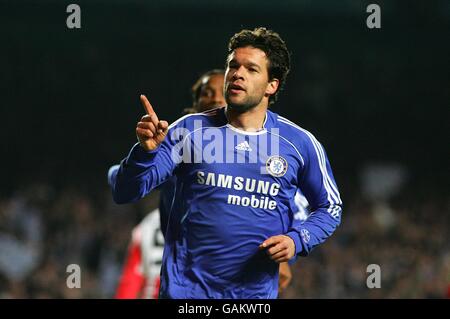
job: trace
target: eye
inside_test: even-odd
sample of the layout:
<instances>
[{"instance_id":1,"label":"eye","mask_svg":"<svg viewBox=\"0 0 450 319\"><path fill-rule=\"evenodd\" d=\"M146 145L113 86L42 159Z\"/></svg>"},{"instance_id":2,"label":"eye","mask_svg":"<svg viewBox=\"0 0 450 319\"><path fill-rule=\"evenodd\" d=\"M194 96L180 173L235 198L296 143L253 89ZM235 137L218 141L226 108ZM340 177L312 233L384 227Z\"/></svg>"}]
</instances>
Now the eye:
<instances>
[{"instance_id":1,"label":"eye","mask_svg":"<svg viewBox=\"0 0 450 319\"><path fill-rule=\"evenodd\" d=\"M203 97L211 97L213 94L212 90L208 89L205 89L201 91L200 96Z\"/></svg>"},{"instance_id":2,"label":"eye","mask_svg":"<svg viewBox=\"0 0 450 319\"><path fill-rule=\"evenodd\" d=\"M249 71L253 73L258 72L255 68L249 68Z\"/></svg>"}]
</instances>

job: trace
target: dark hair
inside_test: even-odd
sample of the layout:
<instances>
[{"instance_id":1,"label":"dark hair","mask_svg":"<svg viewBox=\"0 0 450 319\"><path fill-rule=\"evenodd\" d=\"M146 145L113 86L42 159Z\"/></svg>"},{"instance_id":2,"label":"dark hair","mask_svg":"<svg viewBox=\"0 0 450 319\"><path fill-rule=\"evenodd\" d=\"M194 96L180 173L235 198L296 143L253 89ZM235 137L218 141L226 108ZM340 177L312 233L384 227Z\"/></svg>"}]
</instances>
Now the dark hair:
<instances>
[{"instance_id":1,"label":"dark hair","mask_svg":"<svg viewBox=\"0 0 450 319\"><path fill-rule=\"evenodd\" d=\"M206 77L210 77L213 75L224 75L225 71L221 69L213 69L209 71L208 71L199 77L199 78L192 87L191 89L193 108L196 109L197 107L198 99L199 101L201 91L204 83L203 82Z\"/></svg>"},{"instance_id":2,"label":"dark hair","mask_svg":"<svg viewBox=\"0 0 450 319\"><path fill-rule=\"evenodd\" d=\"M290 69L290 54L285 43L281 38L278 33L263 27L259 27L252 30L245 29L234 35L230 40L228 46L228 55L230 55L235 49L250 46L264 51L268 59L268 71L269 79L273 79L275 78L279 80L279 86L277 92L269 97L269 104L274 103L277 99L278 94L283 88Z\"/></svg>"}]
</instances>

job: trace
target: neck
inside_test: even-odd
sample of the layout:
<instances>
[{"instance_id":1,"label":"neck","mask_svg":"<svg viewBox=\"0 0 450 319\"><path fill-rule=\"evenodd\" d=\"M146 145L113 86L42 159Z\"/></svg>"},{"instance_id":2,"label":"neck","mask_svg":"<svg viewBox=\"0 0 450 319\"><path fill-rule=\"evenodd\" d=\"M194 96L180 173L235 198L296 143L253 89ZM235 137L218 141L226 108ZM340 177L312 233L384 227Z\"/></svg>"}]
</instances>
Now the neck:
<instances>
[{"instance_id":1,"label":"neck","mask_svg":"<svg viewBox=\"0 0 450 319\"><path fill-rule=\"evenodd\" d=\"M244 131L249 131L253 132L258 131L263 128L264 121L266 116L267 106L259 105L245 112L240 113L228 107L226 109L226 113L229 124L230 124L234 127Z\"/></svg>"}]
</instances>

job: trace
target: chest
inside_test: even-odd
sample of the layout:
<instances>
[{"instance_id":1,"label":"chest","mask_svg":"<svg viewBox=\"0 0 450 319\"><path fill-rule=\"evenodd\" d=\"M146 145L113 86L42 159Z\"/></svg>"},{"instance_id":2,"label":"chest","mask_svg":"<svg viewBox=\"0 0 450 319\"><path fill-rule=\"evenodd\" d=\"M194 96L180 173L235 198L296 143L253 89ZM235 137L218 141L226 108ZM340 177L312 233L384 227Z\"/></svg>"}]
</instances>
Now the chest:
<instances>
[{"instance_id":1,"label":"chest","mask_svg":"<svg viewBox=\"0 0 450 319\"><path fill-rule=\"evenodd\" d=\"M184 177L188 184L195 185L202 185L261 195L291 197L297 186L297 178L300 167L295 151L288 147L275 136L266 133L250 135L237 134L231 130L214 128L197 132L185 141L183 152L184 161L182 169Z\"/></svg>"}]
</instances>

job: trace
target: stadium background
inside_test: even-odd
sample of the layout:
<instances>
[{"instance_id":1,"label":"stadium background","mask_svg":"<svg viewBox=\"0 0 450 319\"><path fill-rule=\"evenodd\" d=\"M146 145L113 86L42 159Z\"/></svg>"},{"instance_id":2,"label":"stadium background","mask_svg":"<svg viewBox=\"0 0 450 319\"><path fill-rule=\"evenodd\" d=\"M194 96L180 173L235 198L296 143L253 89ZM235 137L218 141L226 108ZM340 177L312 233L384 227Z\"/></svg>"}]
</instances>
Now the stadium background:
<instances>
[{"instance_id":1,"label":"stadium background","mask_svg":"<svg viewBox=\"0 0 450 319\"><path fill-rule=\"evenodd\" d=\"M450 1L444 1L244 1L135 1L80 1L82 29L69 30L66 26L66 8L70 1L0 1L0 113L1 151L0 216L0 298L108 298L113 295L121 269L131 230L157 203L157 193L134 205L117 206L112 201L106 180L107 168L124 157L135 140L134 127L143 112L138 99L140 93L146 93L161 118L173 121L190 102L189 88L202 72L224 65L228 38L241 29L265 26L279 32L293 54L291 71L284 92L273 109L312 132L326 147L345 204L342 224L331 239L293 267L293 282L282 298L446 298L450 280L449 213L450 209L448 128L450 92ZM366 27L366 5L378 3L382 10L382 29L372 31ZM82 289L66 289L66 265L79 264L82 270ZM366 284L366 266L373 263L380 264L382 273L381 289L367 289Z\"/></svg>"}]
</instances>

